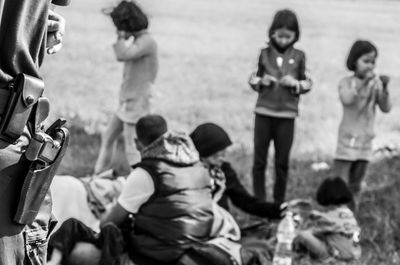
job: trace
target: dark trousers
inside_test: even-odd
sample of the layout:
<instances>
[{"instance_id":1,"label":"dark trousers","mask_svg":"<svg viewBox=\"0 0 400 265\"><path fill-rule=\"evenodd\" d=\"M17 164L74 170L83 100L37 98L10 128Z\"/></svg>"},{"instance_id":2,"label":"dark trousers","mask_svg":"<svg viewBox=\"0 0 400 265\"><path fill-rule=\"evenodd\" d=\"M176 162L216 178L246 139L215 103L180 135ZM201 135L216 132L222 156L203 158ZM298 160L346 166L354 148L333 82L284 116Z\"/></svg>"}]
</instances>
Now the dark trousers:
<instances>
[{"instance_id":1,"label":"dark trousers","mask_svg":"<svg viewBox=\"0 0 400 265\"><path fill-rule=\"evenodd\" d=\"M351 161L347 160L335 159L334 164L335 173L342 178L348 182L348 185L353 194L356 195L360 192L362 182L366 173L369 161L365 160L359 160Z\"/></svg>"},{"instance_id":2,"label":"dark trousers","mask_svg":"<svg viewBox=\"0 0 400 265\"><path fill-rule=\"evenodd\" d=\"M119 256L124 252L124 240L120 229L115 225L111 223L102 228L101 232L97 233L78 220L73 218L72 218L65 221L57 231L50 237L49 245L51 248L55 248L61 251L64 258L68 257L71 253L77 242L85 242L94 244L97 248L101 249L100 265L110 265L119 264Z\"/></svg>"},{"instance_id":3,"label":"dark trousers","mask_svg":"<svg viewBox=\"0 0 400 265\"><path fill-rule=\"evenodd\" d=\"M270 141L273 140L275 149L275 182L273 192L273 197L275 202L280 203L285 200L285 195L288 175L290 150L293 142L295 119L277 118L256 114L255 118L254 141L254 157L252 173L253 175L253 187L255 196L263 200L266 200L266 193L265 182L266 178L265 174L267 163L268 152Z\"/></svg>"}]
</instances>

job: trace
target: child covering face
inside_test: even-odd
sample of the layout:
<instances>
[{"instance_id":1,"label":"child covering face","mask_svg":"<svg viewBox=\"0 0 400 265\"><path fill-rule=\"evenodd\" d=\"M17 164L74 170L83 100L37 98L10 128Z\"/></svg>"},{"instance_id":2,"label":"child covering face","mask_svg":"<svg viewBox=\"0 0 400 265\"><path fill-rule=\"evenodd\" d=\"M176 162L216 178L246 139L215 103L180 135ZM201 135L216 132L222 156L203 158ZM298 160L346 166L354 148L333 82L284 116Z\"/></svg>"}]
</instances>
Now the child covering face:
<instances>
[{"instance_id":1,"label":"child covering face","mask_svg":"<svg viewBox=\"0 0 400 265\"><path fill-rule=\"evenodd\" d=\"M256 196L262 200L266 200L265 175L269 145L273 140L275 149L275 181L273 198L275 202L283 202L285 198L286 185L288 176L290 151L293 141L295 119L298 115L298 107L300 95L306 93L311 89L312 83L306 72L306 59L303 51L294 48L294 44L298 41L300 34L299 25L295 13L286 9L276 13L268 33L269 41L268 46L261 50L257 71L251 75L249 82L251 88L258 93L258 97L255 110L254 147L254 159L252 172L254 192Z\"/></svg>"},{"instance_id":2,"label":"child covering face","mask_svg":"<svg viewBox=\"0 0 400 265\"><path fill-rule=\"evenodd\" d=\"M124 135L125 152L127 160L130 166L139 162L140 156L135 147L134 138L136 138L135 132L135 128L137 120L150 112L153 86L158 72L158 51L157 44L153 36L148 30L148 17L134 1L121 1L113 10L110 14L117 29L117 39L113 46L116 60L123 63L123 78L119 93L119 103L118 108L113 115L106 129L102 134L102 139L98 157L94 169L94 174L99 174L111 168L114 147L120 134Z\"/></svg>"}]
</instances>

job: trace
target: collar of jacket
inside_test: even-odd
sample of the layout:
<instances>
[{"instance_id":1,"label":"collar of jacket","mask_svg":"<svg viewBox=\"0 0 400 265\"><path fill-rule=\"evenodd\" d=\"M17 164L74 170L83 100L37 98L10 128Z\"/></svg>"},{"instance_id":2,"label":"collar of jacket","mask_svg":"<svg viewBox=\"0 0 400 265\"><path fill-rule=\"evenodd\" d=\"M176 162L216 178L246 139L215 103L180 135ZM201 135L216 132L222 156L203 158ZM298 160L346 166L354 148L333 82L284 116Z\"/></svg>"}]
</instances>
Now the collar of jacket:
<instances>
[{"instance_id":1,"label":"collar of jacket","mask_svg":"<svg viewBox=\"0 0 400 265\"><path fill-rule=\"evenodd\" d=\"M274 52L280 55L283 55L287 53L291 50L294 49L294 43L296 42L291 43L291 44L284 48L280 48L272 39L268 42L268 46L271 47Z\"/></svg>"},{"instance_id":2,"label":"collar of jacket","mask_svg":"<svg viewBox=\"0 0 400 265\"><path fill-rule=\"evenodd\" d=\"M156 140L141 151L141 156L142 160L147 159L158 159L177 164L186 165L191 165L195 163L199 162L199 154L194 145L190 137L186 133L178 132L167 132Z\"/></svg>"}]
</instances>

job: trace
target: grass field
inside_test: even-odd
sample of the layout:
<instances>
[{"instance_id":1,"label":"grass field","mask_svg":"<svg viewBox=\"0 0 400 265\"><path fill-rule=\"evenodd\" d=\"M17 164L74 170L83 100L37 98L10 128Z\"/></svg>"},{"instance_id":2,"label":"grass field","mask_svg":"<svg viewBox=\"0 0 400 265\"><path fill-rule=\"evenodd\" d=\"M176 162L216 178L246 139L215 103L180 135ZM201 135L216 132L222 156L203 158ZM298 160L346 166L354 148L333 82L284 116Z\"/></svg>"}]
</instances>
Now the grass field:
<instances>
[{"instance_id":1,"label":"grass field","mask_svg":"<svg viewBox=\"0 0 400 265\"><path fill-rule=\"evenodd\" d=\"M305 51L308 59L308 66L314 78L314 90L303 97L300 105L301 113L296 124L296 133L291 170L290 197L310 196L321 176L309 168L310 162L324 160L330 162L335 148L337 127L341 117L341 108L337 94L337 83L342 76L349 74L346 70L344 64L350 46L358 38L369 39L377 45L379 52L377 71L392 76L390 87L393 104L392 112L387 115L378 114L376 124L376 145L400 142L400 126L398 122L400 94L400 52L400 25L398 21L400 2L385 0L250 0L141 0L142 5L150 16L151 22L150 28L159 44L160 70L156 83L153 110L166 116L173 129L191 130L199 123L213 121L223 126L238 144L232 156L242 170L244 182L249 183L248 177L252 148L253 112L256 96L247 85L248 74L255 68L259 50L265 43L267 29L276 10L288 7L297 12L301 26L301 38L297 46ZM99 134L117 105L117 96L122 76L122 65L115 61L111 48L115 35L111 20L100 13L101 8L112 5L114 1L96 0L72 1L71 7L58 9L67 19L67 31L62 53L46 58L43 70L47 86L46 94L52 101L53 114L66 116L72 121L73 131L72 145L60 171L78 176L90 173L98 150ZM397 181L384 195L378 192L367 195L360 213L361 222L366 226L365 250L362 264L400 264L392 254L399 249L398 241L399 225L398 189L400 185ZM397 177L400 166L397 158L372 165L367 181L372 184Z\"/></svg>"},{"instance_id":2,"label":"grass field","mask_svg":"<svg viewBox=\"0 0 400 265\"><path fill-rule=\"evenodd\" d=\"M398 140L400 127L397 121L400 111L396 102L400 101L400 59L400 52L397 46L400 41L399 26L395 21L400 11L400 1L372 1L273 0L266 1L222 0L218 1L208 0L150 0L141 2L151 18L151 29L159 43L160 59L160 70L156 85L154 111L166 116L174 128L190 130L199 123L212 120L224 126L234 139L252 149L253 112L256 96L247 85L248 75L255 67L259 51L266 41L266 31L276 10L287 6L297 12L301 25L302 36L297 46L307 52L308 66L315 80L314 90L302 98L293 153L297 155L310 154L314 157L330 156L335 149L337 127L341 117L341 108L337 94L337 84L340 78L347 74L344 64L349 48L356 38L370 39L379 47L378 70L392 76L391 90L395 107L389 115L378 115L377 126L377 142ZM78 115L96 130L104 125L117 104L117 95L122 76L122 65L115 61L111 47L116 36L110 19L100 13L100 8L111 5L113 1L86 0L72 2L72 7L58 9L68 20L64 51L57 55L46 59L44 70L48 88L47 93L53 103L53 109L65 115Z\"/></svg>"}]
</instances>

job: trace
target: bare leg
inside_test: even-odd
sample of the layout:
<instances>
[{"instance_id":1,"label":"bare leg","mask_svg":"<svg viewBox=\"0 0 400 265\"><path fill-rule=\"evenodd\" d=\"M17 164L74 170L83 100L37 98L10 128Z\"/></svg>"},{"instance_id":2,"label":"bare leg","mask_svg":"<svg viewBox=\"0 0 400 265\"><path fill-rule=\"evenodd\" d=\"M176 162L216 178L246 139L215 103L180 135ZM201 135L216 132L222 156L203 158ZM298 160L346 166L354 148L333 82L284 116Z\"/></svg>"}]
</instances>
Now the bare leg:
<instances>
[{"instance_id":1,"label":"bare leg","mask_svg":"<svg viewBox=\"0 0 400 265\"><path fill-rule=\"evenodd\" d=\"M98 174L105 170L109 169L111 165L111 161L115 144L118 137L122 132L123 128L123 122L114 114L107 128L102 135L102 139L100 148L99 155L95 164L94 171L95 174Z\"/></svg>"},{"instance_id":2,"label":"bare leg","mask_svg":"<svg viewBox=\"0 0 400 265\"><path fill-rule=\"evenodd\" d=\"M123 127L123 131L125 148L125 152L127 160L129 164L129 166L131 166L139 162L140 160L140 153L137 151L134 139L136 138L136 125L132 123L124 123Z\"/></svg>"}]
</instances>

